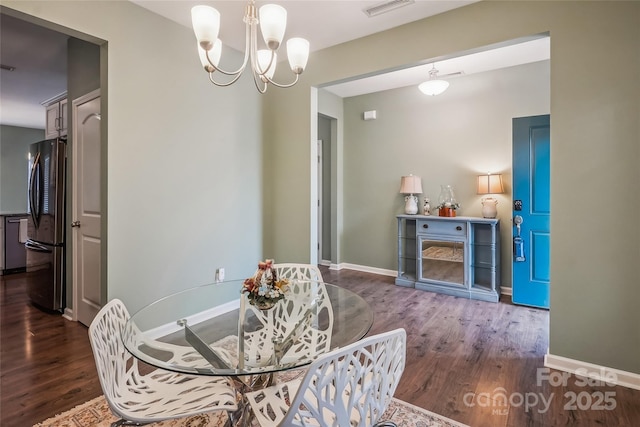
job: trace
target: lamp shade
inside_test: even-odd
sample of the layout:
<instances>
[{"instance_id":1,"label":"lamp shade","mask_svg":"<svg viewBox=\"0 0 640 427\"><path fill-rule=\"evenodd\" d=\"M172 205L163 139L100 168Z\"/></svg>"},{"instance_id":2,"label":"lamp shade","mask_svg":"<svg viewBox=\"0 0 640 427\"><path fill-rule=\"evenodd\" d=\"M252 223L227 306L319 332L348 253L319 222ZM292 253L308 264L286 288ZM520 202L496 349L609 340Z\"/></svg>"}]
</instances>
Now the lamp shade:
<instances>
[{"instance_id":1,"label":"lamp shade","mask_svg":"<svg viewBox=\"0 0 640 427\"><path fill-rule=\"evenodd\" d=\"M277 60L277 54L273 51L265 49L257 50L257 58L259 70L260 74L264 74L270 79L272 78L275 72Z\"/></svg>"},{"instance_id":2,"label":"lamp shade","mask_svg":"<svg viewBox=\"0 0 640 427\"><path fill-rule=\"evenodd\" d=\"M218 37L220 25L220 13L214 8L208 6L200 5L201 6L196 6L191 9L192 21L192 25L199 44L204 50L210 50L214 45Z\"/></svg>"},{"instance_id":3,"label":"lamp shade","mask_svg":"<svg viewBox=\"0 0 640 427\"><path fill-rule=\"evenodd\" d=\"M308 61L310 46L308 40L301 38L292 38L287 41L287 53L290 66L293 72L300 75L304 70Z\"/></svg>"},{"instance_id":4,"label":"lamp shade","mask_svg":"<svg viewBox=\"0 0 640 427\"><path fill-rule=\"evenodd\" d=\"M277 49L282 41L285 33L287 20L287 12L284 7L274 4L267 4L259 8L259 16L260 28L265 42L270 49Z\"/></svg>"},{"instance_id":5,"label":"lamp shade","mask_svg":"<svg viewBox=\"0 0 640 427\"><path fill-rule=\"evenodd\" d=\"M421 179L419 176L410 175L408 176L403 176L401 179L401 187L399 192L402 194L422 194L422 190Z\"/></svg>"},{"instance_id":6,"label":"lamp shade","mask_svg":"<svg viewBox=\"0 0 640 427\"><path fill-rule=\"evenodd\" d=\"M501 174L487 174L483 175L478 175L477 194L499 194L504 193L503 183Z\"/></svg>"}]
</instances>

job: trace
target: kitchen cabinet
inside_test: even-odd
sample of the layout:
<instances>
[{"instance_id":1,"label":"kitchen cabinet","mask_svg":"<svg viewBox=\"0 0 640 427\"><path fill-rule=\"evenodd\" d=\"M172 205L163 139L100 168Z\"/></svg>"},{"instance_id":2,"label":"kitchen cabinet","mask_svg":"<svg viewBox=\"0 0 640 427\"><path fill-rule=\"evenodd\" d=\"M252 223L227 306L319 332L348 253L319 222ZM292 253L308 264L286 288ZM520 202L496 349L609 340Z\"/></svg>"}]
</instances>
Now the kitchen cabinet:
<instances>
[{"instance_id":1,"label":"kitchen cabinet","mask_svg":"<svg viewBox=\"0 0 640 427\"><path fill-rule=\"evenodd\" d=\"M397 285L456 296L495 302L499 300L498 286L500 282L500 251L499 220L470 217L446 217L415 215L398 215L398 274L395 281Z\"/></svg>"},{"instance_id":2,"label":"kitchen cabinet","mask_svg":"<svg viewBox=\"0 0 640 427\"><path fill-rule=\"evenodd\" d=\"M46 108L46 118L45 139L55 138L55 137L67 135L67 104L66 93L46 102L45 106Z\"/></svg>"}]
</instances>

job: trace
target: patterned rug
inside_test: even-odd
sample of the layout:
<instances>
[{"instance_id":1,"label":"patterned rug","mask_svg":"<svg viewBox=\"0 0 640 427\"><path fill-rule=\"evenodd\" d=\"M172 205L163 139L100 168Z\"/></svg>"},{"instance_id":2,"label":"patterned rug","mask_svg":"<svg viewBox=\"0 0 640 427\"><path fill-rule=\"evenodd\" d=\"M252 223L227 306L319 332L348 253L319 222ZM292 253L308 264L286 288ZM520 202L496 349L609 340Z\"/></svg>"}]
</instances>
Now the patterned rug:
<instances>
[{"instance_id":1,"label":"patterned rug","mask_svg":"<svg viewBox=\"0 0 640 427\"><path fill-rule=\"evenodd\" d=\"M101 396L36 425L33 427L109 427L111 423L118 419L111 414L105 398ZM469 427L452 420L394 398L390 404L382 419L394 422L400 427ZM223 427L227 419L226 413L218 412L203 414L180 419L171 420L146 425L150 427Z\"/></svg>"}]
</instances>

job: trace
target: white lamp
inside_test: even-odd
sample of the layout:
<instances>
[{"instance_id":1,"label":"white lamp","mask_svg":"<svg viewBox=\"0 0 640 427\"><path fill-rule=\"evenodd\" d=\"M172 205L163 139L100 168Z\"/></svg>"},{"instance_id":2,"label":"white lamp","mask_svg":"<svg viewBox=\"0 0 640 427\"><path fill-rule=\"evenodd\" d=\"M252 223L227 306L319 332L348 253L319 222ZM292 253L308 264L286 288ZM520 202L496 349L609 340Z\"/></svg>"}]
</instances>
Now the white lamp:
<instances>
[{"instance_id":1,"label":"white lamp","mask_svg":"<svg viewBox=\"0 0 640 427\"><path fill-rule=\"evenodd\" d=\"M485 175L479 175L477 185L477 194L499 194L504 193L503 183L501 174L497 174L493 175L489 173ZM482 208L482 216L485 218L496 218L497 214L497 199L490 197L486 197L481 199L483 207Z\"/></svg>"},{"instance_id":2,"label":"white lamp","mask_svg":"<svg viewBox=\"0 0 640 427\"><path fill-rule=\"evenodd\" d=\"M416 194L422 194L421 178L413 175L403 176L401 179L401 187L399 192L406 195L405 198L405 213L407 214L414 215L418 213L418 199Z\"/></svg>"}]
</instances>

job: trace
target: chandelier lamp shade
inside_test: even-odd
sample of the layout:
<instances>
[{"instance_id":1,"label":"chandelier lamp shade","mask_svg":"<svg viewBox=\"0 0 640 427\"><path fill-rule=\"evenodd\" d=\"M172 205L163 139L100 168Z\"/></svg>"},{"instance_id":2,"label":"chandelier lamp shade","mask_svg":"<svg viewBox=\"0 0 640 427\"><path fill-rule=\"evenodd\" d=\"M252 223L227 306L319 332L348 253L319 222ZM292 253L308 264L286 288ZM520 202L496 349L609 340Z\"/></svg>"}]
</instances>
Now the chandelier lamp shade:
<instances>
[{"instance_id":1,"label":"chandelier lamp shade","mask_svg":"<svg viewBox=\"0 0 640 427\"><path fill-rule=\"evenodd\" d=\"M418 199L416 194L422 194L422 190L421 179L419 176L410 175L408 176L403 176L401 179L401 187L399 192L402 194L405 194L405 213L407 214L414 215L418 213Z\"/></svg>"},{"instance_id":2,"label":"chandelier lamp shade","mask_svg":"<svg viewBox=\"0 0 640 427\"><path fill-rule=\"evenodd\" d=\"M444 80L438 79L437 75L438 71L435 67L435 64L433 64L432 68L429 72L429 80L422 83L418 86L420 91L426 95L435 96L443 93L449 86L449 82Z\"/></svg>"},{"instance_id":3,"label":"chandelier lamp shade","mask_svg":"<svg viewBox=\"0 0 640 427\"><path fill-rule=\"evenodd\" d=\"M291 87L297 83L300 75L305 69L309 54L309 42L302 38L292 38L287 41L287 54L290 67L295 77L291 83L282 84L275 82L273 78L277 63L277 51L283 41L287 20L287 12L284 7L273 4L264 5L257 9L254 0L250 0L246 7L243 21L246 27L244 60L238 69L231 71L224 70L219 65L222 52L222 43L218 37L220 26L220 13L213 7L202 5L193 7L191 11L193 29L197 39L199 58L204 69L209 75L210 82L218 86L229 86L237 81L249 63L251 68L256 87L260 93L265 93L269 84L283 88ZM258 49L258 25L262 35L266 49ZM216 72L229 77L222 82L213 78Z\"/></svg>"},{"instance_id":4,"label":"chandelier lamp shade","mask_svg":"<svg viewBox=\"0 0 640 427\"><path fill-rule=\"evenodd\" d=\"M478 175L477 188L477 194L485 195L498 194L504 193L504 188L501 174L492 174L488 173L483 175ZM486 197L481 199L482 203L482 214L484 218L496 218L497 214L497 206L498 200L492 197Z\"/></svg>"}]
</instances>

